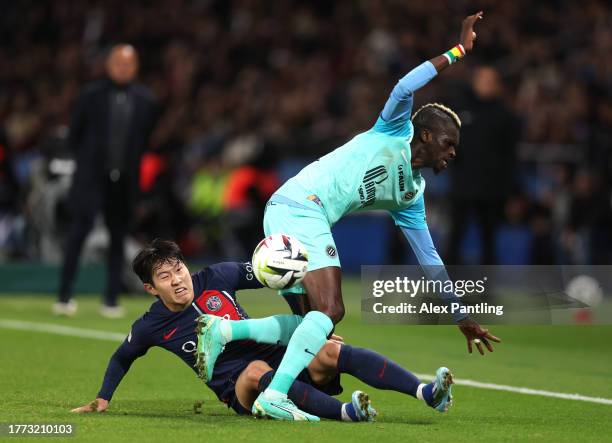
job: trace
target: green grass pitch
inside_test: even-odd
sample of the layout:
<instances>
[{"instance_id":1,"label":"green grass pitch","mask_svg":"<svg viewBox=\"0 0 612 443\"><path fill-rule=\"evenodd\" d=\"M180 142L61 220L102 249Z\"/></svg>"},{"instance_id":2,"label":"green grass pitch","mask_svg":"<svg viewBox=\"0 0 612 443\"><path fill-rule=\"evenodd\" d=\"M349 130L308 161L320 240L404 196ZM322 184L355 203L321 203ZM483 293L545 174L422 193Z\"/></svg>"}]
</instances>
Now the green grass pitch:
<instances>
[{"instance_id":1,"label":"green grass pitch","mask_svg":"<svg viewBox=\"0 0 612 443\"><path fill-rule=\"evenodd\" d=\"M367 387L349 376L343 377L344 392L340 399L347 401L355 388L367 390L380 414L377 423L291 423L263 421L237 416L217 400L186 366L171 354L160 349L153 349L144 357L136 361L118 389L108 411L104 414L74 415L68 411L93 399L99 388L106 365L118 342L1 328L2 345L0 423L75 423L77 432L68 441L225 441L362 441L607 441L612 433L612 405L558 399L456 385L454 389L455 405L448 414L439 414L410 397ZM433 373L440 364L449 366L457 378L597 397L612 398L612 326L588 326L494 327L492 332L504 339L494 353L484 357L467 354L463 337L455 327L361 325L358 281L348 280L344 287L347 315L336 330L348 343L377 350L417 373ZM79 315L69 320L50 316L52 298L14 295L0 297L0 318L65 325L127 334L131 322L145 311L152 299L143 296L123 299L128 314L125 320L106 320L97 315L99 299L90 297L79 298ZM252 317L288 311L286 305L269 290L240 292L239 299ZM203 401L202 413L194 414L194 402Z\"/></svg>"}]
</instances>

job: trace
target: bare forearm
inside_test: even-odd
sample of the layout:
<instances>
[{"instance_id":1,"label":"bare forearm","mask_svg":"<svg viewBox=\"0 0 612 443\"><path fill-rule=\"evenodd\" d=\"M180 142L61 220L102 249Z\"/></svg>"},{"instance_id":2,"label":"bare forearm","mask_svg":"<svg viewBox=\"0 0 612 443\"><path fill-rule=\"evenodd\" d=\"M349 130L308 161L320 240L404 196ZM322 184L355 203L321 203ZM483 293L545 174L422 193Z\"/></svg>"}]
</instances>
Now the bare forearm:
<instances>
[{"instance_id":1,"label":"bare forearm","mask_svg":"<svg viewBox=\"0 0 612 443\"><path fill-rule=\"evenodd\" d=\"M450 66L448 59L443 55L439 55L439 56L433 58L429 60L433 65L438 73L439 73L445 69Z\"/></svg>"}]
</instances>

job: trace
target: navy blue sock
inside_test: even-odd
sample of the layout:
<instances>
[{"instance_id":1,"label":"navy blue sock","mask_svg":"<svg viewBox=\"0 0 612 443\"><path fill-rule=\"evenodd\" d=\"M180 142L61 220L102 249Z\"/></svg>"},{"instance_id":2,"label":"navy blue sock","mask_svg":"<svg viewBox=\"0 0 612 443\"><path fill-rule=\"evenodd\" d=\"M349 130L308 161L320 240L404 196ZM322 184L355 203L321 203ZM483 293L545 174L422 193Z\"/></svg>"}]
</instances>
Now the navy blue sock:
<instances>
[{"instance_id":1,"label":"navy blue sock","mask_svg":"<svg viewBox=\"0 0 612 443\"><path fill-rule=\"evenodd\" d=\"M352 347L343 343L341 348L338 360L338 370L342 373L347 373L359 379L369 385L378 389L391 390L408 394L416 398L416 392L418 387L421 382L415 375L401 367L396 363L377 353L367 349Z\"/></svg>"},{"instance_id":2,"label":"navy blue sock","mask_svg":"<svg viewBox=\"0 0 612 443\"><path fill-rule=\"evenodd\" d=\"M425 385L422 390L423 397L428 405L432 407L434 406L434 389L435 385L434 383L430 383L426 385Z\"/></svg>"},{"instance_id":3,"label":"navy blue sock","mask_svg":"<svg viewBox=\"0 0 612 443\"><path fill-rule=\"evenodd\" d=\"M288 397L297 407L306 412L322 418L337 420L341 420L341 414L343 403L336 399L318 390L314 387L298 380L295 380L287 393ZM265 374L260 378L258 387L260 392L264 391L270 383L274 375L275 371L271 370Z\"/></svg>"}]
</instances>

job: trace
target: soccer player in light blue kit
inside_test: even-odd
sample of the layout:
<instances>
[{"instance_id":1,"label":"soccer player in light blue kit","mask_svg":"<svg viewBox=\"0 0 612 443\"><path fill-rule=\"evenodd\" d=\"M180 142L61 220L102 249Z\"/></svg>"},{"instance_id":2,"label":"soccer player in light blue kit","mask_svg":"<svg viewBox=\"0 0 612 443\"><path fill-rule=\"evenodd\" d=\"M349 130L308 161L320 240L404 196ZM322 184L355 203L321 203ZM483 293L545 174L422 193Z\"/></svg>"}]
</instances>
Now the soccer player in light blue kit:
<instances>
[{"instance_id":1,"label":"soccer player in light blue kit","mask_svg":"<svg viewBox=\"0 0 612 443\"><path fill-rule=\"evenodd\" d=\"M346 144L307 166L297 175L286 182L271 198L267 205L264 220L265 235L283 233L296 237L306 246L309 256L308 272L302 284L283 292L295 313L298 304L306 315L291 337L285 356L268 387L253 404L253 415L284 420L309 419L287 397L287 392L298 375L319 351L344 315L344 308L341 292L341 274L339 257L330 228L341 218L356 211L372 209L388 210L407 238L428 278L439 279L441 274L431 275L436 266L443 269L443 263L434 246L425 221L424 197L425 182L419 170L432 167L436 173L446 169L459 143L460 120L454 112L440 104L426 104L411 117L414 92L426 84L440 72L471 50L475 38L474 23L483 17L480 12L466 18L462 24L459 44L445 53L425 62L411 71L397 83L373 128L356 136ZM454 316L466 339L471 353L473 342L484 355L482 344L493 351L490 341L500 341L466 316ZM447 368L441 367L436 374L435 406L442 410L450 400L450 387L452 376ZM208 363L212 366L215 356L213 352Z\"/></svg>"}]
</instances>

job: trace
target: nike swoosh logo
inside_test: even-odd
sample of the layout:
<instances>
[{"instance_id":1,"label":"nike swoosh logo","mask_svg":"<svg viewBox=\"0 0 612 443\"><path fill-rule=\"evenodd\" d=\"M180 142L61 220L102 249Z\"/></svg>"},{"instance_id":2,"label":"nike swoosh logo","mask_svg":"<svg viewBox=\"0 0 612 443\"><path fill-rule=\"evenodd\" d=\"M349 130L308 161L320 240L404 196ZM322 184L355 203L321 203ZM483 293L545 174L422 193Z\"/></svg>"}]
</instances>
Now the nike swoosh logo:
<instances>
[{"instance_id":1,"label":"nike swoosh logo","mask_svg":"<svg viewBox=\"0 0 612 443\"><path fill-rule=\"evenodd\" d=\"M168 333L162 336L164 340L169 340L174 334L177 331L178 327L175 327L173 330Z\"/></svg>"},{"instance_id":2,"label":"nike swoosh logo","mask_svg":"<svg viewBox=\"0 0 612 443\"><path fill-rule=\"evenodd\" d=\"M304 351L309 354L315 356L315 354L310 351L306 348L305 347Z\"/></svg>"}]
</instances>

